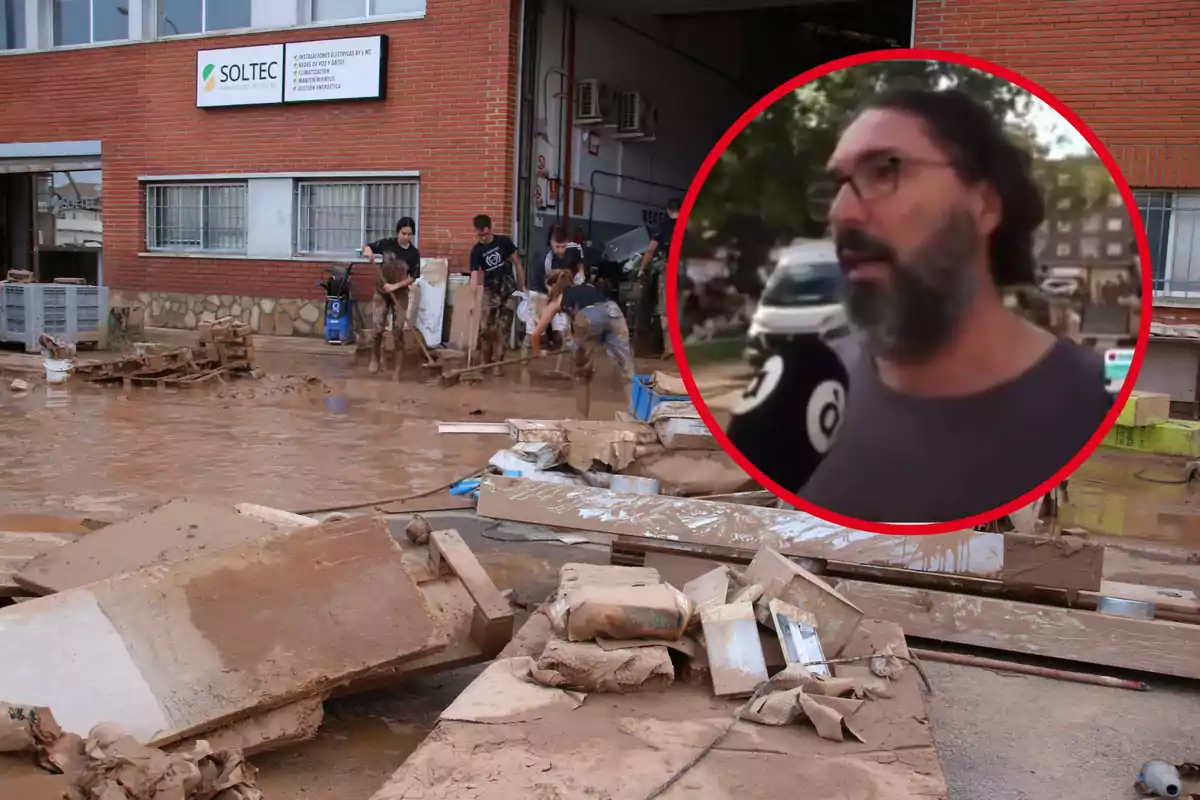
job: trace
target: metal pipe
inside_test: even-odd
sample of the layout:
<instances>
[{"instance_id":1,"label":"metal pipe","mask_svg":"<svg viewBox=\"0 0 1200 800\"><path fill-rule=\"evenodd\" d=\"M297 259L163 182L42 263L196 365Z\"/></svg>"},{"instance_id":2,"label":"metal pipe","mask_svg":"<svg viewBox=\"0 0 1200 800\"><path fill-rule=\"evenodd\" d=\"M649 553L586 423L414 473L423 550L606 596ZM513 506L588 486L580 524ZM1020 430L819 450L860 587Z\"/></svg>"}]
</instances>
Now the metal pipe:
<instances>
[{"instance_id":1,"label":"metal pipe","mask_svg":"<svg viewBox=\"0 0 1200 800\"><path fill-rule=\"evenodd\" d=\"M1005 671L1079 683L1138 691L1148 691L1150 687L1144 682L1063 670L971 655L909 648L910 653L921 659Z\"/></svg>"},{"instance_id":2,"label":"metal pipe","mask_svg":"<svg viewBox=\"0 0 1200 800\"><path fill-rule=\"evenodd\" d=\"M571 194L573 186L572 176L572 160L575 131L574 126L574 100L576 89L576 19L574 6L566 5L567 21L567 63L568 83L566 100L567 114L563 170L559 182L560 190L563 194L561 222L564 232L568 231L571 217Z\"/></svg>"}]
</instances>

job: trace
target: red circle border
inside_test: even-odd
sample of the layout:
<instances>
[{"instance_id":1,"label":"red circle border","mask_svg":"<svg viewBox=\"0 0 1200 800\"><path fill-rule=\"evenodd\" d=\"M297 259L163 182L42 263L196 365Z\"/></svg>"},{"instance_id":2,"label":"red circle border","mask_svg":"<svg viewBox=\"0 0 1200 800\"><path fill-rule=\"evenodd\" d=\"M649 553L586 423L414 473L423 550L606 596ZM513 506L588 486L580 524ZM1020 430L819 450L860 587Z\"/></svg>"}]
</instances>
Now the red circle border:
<instances>
[{"instance_id":1,"label":"red circle border","mask_svg":"<svg viewBox=\"0 0 1200 800\"><path fill-rule=\"evenodd\" d=\"M985 60L955 52L920 48L906 48L866 52L831 61L795 76L760 99L735 121L711 150L694 177L682 204L671 244L667 273L667 308L670 336L680 375L700 415L724 451L758 483L795 508L823 520L857 530L881 534L926 535L952 532L980 526L1031 504L1070 476L1091 456L1114 425L1134 389L1144 359L1152 317L1144 303L1153 296L1148 239L1130 187L1112 155L1090 128L1068 107L1042 87L1015 72ZM1057 112L1083 136L1110 173L1130 213L1138 248L1143 297L1139 332L1130 371L1106 419L1075 457L1048 479L1016 499L993 510L949 522L912 525L870 522L835 513L811 504L767 477L734 447L700 395L683 346L678 313L679 260L688 220L698 195L717 161L741 132L779 98L820 77L849 67L894 60L942 61L981 70L1008 81L1036 96Z\"/></svg>"}]
</instances>

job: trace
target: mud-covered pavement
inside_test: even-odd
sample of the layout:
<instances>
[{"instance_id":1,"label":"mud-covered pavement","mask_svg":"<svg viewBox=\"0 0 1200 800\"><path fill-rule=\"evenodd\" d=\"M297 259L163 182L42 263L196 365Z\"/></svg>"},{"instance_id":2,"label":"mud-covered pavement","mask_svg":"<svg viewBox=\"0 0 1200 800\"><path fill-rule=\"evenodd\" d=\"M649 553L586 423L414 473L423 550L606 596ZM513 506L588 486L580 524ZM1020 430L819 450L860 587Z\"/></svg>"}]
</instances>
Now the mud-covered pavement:
<instances>
[{"instance_id":1,"label":"mud-covered pavement","mask_svg":"<svg viewBox=\"0 0 1200 800\"><path fill-rule=\"evenodd\" d=\"M222 386L169 389L71 384L66 389L37 384L25 394L0 391L0 510L82 514L105 520L131 516L182 494L199 499L258 503L296 511L326 506L363 504L435 487L484 466L501 444L495 436L439 435L433 421L501 421L509 417L564 418L575 413L571 382L556 378L524 380L525 371L515 368L503 377L446 388L430 386L414 363L400 382L369 376L346 355L264 354L259 359L267 375L260 380L239 380ZM610 418L623 404L618 386L603 373L592 396L592 416Z\"/></svg>"},{"instance_id":2,"label":"mud-covered pavement","mask_svg":"<svg viewBox=\"0 0 1200 800\"><path fill-rule=\"evenodd\" d=\"M509 417L563 418L575 412L570 383L555 378L523 382L520 369L505 377L446 389L424 385L418 370L402 383L366 376L365 368L342 355L262 353L266 379L190 390L78 386L59 391L39 384L23 396L9 393L6 379L0 388L0 511L124 518L181 495L225 503L252 502L293 510L370 503L438 487L481 466L508 440L491 435L438 435L434 421L499 421ZM1133 798L1132 779L1144 760L1196 761L1198 746L1193 722L1200 714L1200 693L1188 682L1149 677L1152 692L1138 693L931 663L932 716L939 753L954 800L1040 800L1067 791L1084 797ZM372 694L330 701L316 740L252 758L269 800L367 800L421 742L441 711L481 669L477 665L418 679ZM531 607L554 587L560 565L573 559L607 563L607 553L599 547L519 542L463 512L443 512L438 527L456 527L501 589L514 589L517 603ZM592 417L609 417L624 404L610 373L605 372L594 390ZM0 757L0 783L15 770L49 793L26 795L32 800L55 798L53 777ZM393 532L402 537L406 517L391 518Z\"/></svg>"}]
</instances>

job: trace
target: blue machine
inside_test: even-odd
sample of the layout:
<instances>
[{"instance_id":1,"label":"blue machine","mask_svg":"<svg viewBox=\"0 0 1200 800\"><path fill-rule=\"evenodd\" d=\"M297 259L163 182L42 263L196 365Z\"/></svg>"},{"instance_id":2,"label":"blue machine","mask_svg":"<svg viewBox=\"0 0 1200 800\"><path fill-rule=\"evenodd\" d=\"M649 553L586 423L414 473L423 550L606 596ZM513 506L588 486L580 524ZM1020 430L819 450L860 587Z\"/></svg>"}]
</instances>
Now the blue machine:
<instances>
[{"instance_id":1,"label":"blue machine","mask_svg":"<svg viewBox=\"0 0 1200 800\"><path fill-rule=\"evenodd\" d=\"M319 284L326 292L325 320L325 338L328 344L350 345L354 340L353 323L353 301L351 297L351 276L353 264L344 266L334 267L326 280Z\"/></svg>"}]
</instances>

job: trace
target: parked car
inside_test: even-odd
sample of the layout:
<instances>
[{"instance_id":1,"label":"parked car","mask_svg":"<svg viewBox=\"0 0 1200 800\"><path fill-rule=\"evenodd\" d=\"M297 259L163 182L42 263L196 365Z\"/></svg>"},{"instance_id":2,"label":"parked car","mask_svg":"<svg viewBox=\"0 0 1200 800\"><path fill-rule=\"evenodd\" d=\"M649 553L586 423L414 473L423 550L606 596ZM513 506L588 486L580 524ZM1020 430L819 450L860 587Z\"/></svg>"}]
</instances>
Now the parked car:
<instances>
[{"instance_id":1,"label":"parked car","mask_svg":"<svg viewBox=\"0 0 1200 800\"><path fill-rule=\"evenodd\" d=\"M846 325L846 316L841 301L843 275L831 240L812 240L791 245L780 252L775 266L767 280L759 303L751 319L744 356L746 361L757 368L775 347L796 336L826 332Z\"/></svg>"}]
</instances>

